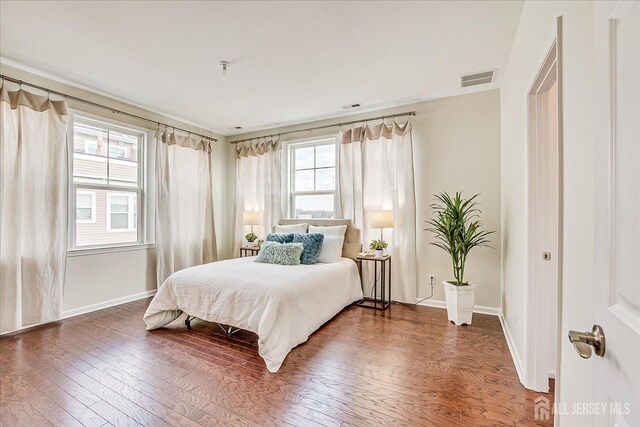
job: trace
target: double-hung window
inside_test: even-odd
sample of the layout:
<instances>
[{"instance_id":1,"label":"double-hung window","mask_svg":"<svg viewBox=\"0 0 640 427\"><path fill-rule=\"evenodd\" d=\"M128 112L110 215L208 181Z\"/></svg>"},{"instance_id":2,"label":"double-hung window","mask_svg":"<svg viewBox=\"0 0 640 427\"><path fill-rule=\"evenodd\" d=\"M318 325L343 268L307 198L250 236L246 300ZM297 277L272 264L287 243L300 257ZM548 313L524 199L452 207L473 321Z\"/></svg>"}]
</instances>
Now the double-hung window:
<instances>
[{"instance_id":1,"label":"double-hung window","mask_svg":"<svg viewBox=\"0 0 640 427\"><path fill-rule=\"evenodd\" d=\"M298 218L335 218L337 198L336 193L337 179L337 146L335 137L299 143L293 143L289 145L288 159L289 167L289 208L291 217Z\"/></svg>"},{"instance_id":2,"label":"double-hung window","mask_svg":"<svg viewBox=\"0 0 640 427\"><path fill-rule=\"evenodd\" d=\"M102 121L78 115L72 115L70 126L72 155L70 159L70 186L71 190L70 205L70 249L76 249L124 246L143 242L144 238L143 231L144 227L142 211L144 196L144 153L146 138L145 132L122 125Z\"/></svg>"}]
</instances>

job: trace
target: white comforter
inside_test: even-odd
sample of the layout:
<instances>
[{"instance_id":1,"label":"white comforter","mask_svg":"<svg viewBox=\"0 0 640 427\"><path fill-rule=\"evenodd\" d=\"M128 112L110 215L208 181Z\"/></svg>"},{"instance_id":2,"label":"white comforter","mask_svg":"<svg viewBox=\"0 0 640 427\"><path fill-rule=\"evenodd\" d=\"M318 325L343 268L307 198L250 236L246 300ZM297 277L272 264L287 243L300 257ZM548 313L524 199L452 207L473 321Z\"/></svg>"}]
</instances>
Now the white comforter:
<instances>
[{"instance_id":1,"label":"white comforter","mask_svg":"<svg viewBox=\"0 0 640 427\"><path fill-rule=\"evenodd\" d=\"M254 257L245 257L192 267L174 273L163 284L153 299L144 316L148 330L159 328L175 320L183 312L203 320L234 326L258 334L259 353L270 372L277 372L290 350L307 340L310 335L349 304L362 298L362 293L358 271L354 260L343 258L337 263L291 266L257 263Z\"/></svg>"}]
</instances>

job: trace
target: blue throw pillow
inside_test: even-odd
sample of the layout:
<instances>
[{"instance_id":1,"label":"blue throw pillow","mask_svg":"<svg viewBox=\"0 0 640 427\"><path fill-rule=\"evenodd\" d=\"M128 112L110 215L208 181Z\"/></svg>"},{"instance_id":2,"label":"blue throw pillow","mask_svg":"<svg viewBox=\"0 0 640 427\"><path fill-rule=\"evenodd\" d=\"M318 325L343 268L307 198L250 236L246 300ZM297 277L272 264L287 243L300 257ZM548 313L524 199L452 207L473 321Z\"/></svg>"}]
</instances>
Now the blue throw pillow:
<instances>
[{"instance_id":1,"label":"blue throw pillow","mask_svg":"<svg viewBox=\"0 0 640 427\"><path fill-rule=\"evenodd\" d=\"M316 264L324 239L324 235L319 233L295 233L293 237L293 243L302 243L304 247L301 258L301 264Z\"/></svg>"},{"instance_id":2,"label":"blue throw pillow","mask_svg":"<svg viewBox=\"0 0 640 427\"><path fill-rule=\"evenodd\" d=\"M256 262L265 263L285 265L298 265L302 262L300 260L303 250L303 245L299 243L283 243L283 244L271 241L265 241L261 246L260 250L255 260Z\"/></svg>"},{"instance_id":3,"label":"blue throw pillow","mask_svg":"<svg viewBox=\"0 0 640 427\"><path fill-rule=\"evenodd\" d=\"M271 241L281 243L291 243L293 240L294 234L292 233L269 233L266 238L266 241Z\"/></svg>"}]
</instances>

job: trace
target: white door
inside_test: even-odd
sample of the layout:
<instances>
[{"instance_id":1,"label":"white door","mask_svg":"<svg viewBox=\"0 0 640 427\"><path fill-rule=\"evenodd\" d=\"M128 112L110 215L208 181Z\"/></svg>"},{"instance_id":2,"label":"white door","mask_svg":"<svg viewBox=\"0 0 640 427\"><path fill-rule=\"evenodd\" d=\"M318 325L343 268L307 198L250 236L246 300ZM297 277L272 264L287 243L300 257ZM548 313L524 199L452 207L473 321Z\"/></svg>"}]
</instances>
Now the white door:
<instances>
[{"instance_id":1,"label":"white door","mask_svg":"<svg viewBox=\"0 0 640 427\"><path fill-rule=\"evenodd\" d=\"M592 370L591 389L595 406L588 409L596 426L640 426L640 2L633 1L594 2L594 50L596 91L595 156L596 160L595 191L596 226L595 235L595 283L593 323L600 325L604 331L606 344L604 357L593 356L591 361L575 361ZM586 331L593 325L583 325Z\"/></svg>"}]
</instances>

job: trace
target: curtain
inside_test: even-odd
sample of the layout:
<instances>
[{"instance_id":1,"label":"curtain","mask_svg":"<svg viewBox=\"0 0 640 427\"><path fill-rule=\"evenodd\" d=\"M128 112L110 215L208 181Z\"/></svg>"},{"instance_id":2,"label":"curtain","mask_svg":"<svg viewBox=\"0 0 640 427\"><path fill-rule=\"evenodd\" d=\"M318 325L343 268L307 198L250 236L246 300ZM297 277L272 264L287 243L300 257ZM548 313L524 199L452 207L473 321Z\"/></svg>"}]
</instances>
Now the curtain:
<instances>
[{"instance_id":1,"label":"curtain","mask_svg":"<svg viewBox=\"0 0 640 427\"><path fill-rule=\"evenodd\" d=\"M371 240L380 238L380 229L370 229L367 223L367 211L393 210L393 229L384 229L384 238L389 244L388 253L392 255L392 299L410 303L415 303L417 289L416 250L416 213L411 123L400 125L394 123L389 126L383 123L376 126L366 126L355 128L342 132L339 158L340 172L340 200L343 218L350 218L361 231L363 247L367 248ZM365 266L363 274L369 274Z\"/></svg>"},{"instance_id":2,"label":"curtain","mask_svg":"<svg viewBox=\"0 0 640 427\"><path fill-rule=\"evenodd\" d=\"M191 266L212 262L217 259L216 240L214 225L212 186L211 144L210 140L192 138L191 136L181 136L166 131L162 134L159 130L156 134L156 250L158 287L172 273Z\"/></svg>"},{"instance_id":3,"label":"curtain","mask_svg":"<svg viewBox=\"0 0 640 427\"><path fill-rule=\"evenodd\" d=\"M267 233L271 232L272 228L282 216L281 195L281 144L279 140L265 139L252 144L237 144L235 148L236 170L236 182L234 242L234 255L239 257L239 250L245 235L250 231L250 227L243 224L243 211L261 212L262 224L253 228L259 239L265 239Z\"/></svg>"},{"instance_id":4,"label":"curtain","mask_svg":"<svg viewBox=\"0 0 640 427\"><path fill-rule=\"evenodd\" d=\"M67 252L68 169L66 135L67 105L65 101L51 101L48 97L38 96L22 90L10 93L3 86L0 90L0 332L9 332L31 325L60 319Z\"/></svg>"}]
</instances>

